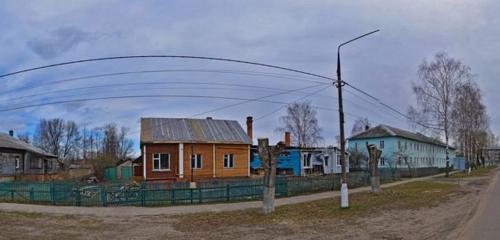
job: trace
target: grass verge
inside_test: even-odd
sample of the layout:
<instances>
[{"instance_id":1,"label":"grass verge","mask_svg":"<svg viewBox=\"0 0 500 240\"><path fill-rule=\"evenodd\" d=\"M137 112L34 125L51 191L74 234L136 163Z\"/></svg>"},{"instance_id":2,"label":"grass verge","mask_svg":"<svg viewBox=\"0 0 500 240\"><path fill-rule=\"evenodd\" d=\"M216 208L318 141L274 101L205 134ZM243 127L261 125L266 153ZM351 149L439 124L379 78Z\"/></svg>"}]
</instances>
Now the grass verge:
<instances>
[{"instance_id":1,"label":"grass verge","mask_svg":"<svg viewBox=\"0 0 500 240\"><path fill-rule=\"evenodd\" d=\"M416 209L424 207L432 207L437 205L441 202L447 200L449 196L460 187L455 184L441 183L429 181L418 181L404 184L390 188L383 189L381 193L375 194L368 192L355 193L350 195L350 209L339 209L339 198L314 201L310 202L277 207L275 212L268 216L261 213L260 209L255 209L217 213L205 213L176 216L177 221L175 228L183 232L204 231L208 230L213 231L223 231L227 226L238 227L267 227L275 225L292 225L311 226L321 224L333 224L339 221L348 221L371 214L386 210L407 209Z\"/></svg>"},{"instance_id":2,"label":"grass verge","mask_svg":"<svg viewBox=\"0 0 500 240\"><path fill-rule=\"evenodd\" d=\"M472 170L470 174L469 175L468 171L454 173L449 176L452 178L456 178L473 177L477 177L486 176L492 171L498 167L496 166L489 166L484 168L482 167L481 167L475 170Z\"/></svg>"}]
</instances>

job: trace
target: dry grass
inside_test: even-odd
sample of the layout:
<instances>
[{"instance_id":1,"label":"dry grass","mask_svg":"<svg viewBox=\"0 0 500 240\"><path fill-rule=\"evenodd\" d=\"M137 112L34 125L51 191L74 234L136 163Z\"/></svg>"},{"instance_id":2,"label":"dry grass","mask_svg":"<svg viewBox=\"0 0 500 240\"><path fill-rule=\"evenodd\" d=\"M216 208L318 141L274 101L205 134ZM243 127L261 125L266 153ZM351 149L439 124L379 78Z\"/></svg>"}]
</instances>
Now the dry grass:
<instances>
[{"instance_id":1,"label":"dry grass","mask_svg":"<svg viewBox=\"0 0 500 240\"><path fill-rule=\"evenodd\" d=\"M350 195L350 209L339 209L339 199L322 200L292 205L277 207L276 211L271 215L267 216L263 214L257 209L237 211L233 212L196 214L177 216L177 223L173 226L178 230L183 232L212 231L226 231L227 226L238 227L250 227L248 226L267 228L287 226L306 227L324 225L338 224L341 221L355 221L357 217L362 217L388 209L394 210L401 209L416 209L424 207L432 207L447 199L449 195L458 189L459 185L426 181L409 183L383 190L380 194L375 194L368 192L358 193Z\"/></svg>"},{"instance_id":2,"label":"dry grass","mask_svg":"<svg viewBox=\"0 0 500 240\"><path fill-rule=\"evenodd\" d=\"M481 167L475 170L472 170L470 174L469 175L468 171L455 173L451 174L450 177L455 178L473 177L477 177L488 176L493 170L497 169L497 166L489 166L484 168L482 167Z\"/></svg>"}]
</instances>

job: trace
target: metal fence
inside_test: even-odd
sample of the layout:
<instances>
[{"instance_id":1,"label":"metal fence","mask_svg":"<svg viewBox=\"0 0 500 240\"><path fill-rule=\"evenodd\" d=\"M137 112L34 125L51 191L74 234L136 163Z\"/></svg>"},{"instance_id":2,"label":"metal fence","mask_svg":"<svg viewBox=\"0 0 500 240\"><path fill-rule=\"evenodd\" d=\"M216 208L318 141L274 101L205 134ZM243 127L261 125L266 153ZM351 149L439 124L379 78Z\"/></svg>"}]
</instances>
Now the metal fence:
<instances>
[{"instance_id":1,"label":"metal fence","mask_svg":"<svg viewBox=\"0 0 500 240\"><path fill-rule=\"evenodd\" d=\"M131 184L127 182L116 182L104 184L86 184L71 182L8 182L0 183L0 201L13 202L58 205L89 206L160 206L184 204L195 204L217 202L228 202L254 200L262 198L263 186L262 179L241 179L237 180L222 180L198 182L198 188L189 188L189 183L182 182L172 183L165 183L145 182L137 184ZM336 190L340 189L340 174L333 175L302 177L277 177L276 186L276 196L281 197L298 195L308 193ZM349 174L349 186L352 188L369 185L369 174L365 172L354 172ZM381 177L381 181L394 180L394 175L383 173Z\"/></svg>"}]
</instances>

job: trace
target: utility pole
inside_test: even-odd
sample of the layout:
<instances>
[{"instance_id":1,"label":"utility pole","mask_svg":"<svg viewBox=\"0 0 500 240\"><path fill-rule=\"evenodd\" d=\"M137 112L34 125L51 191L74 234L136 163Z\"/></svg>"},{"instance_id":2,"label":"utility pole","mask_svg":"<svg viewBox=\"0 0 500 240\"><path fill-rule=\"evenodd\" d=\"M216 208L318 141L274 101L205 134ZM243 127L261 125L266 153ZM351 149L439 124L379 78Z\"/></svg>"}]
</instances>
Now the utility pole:
<instances>
[{"instance_id":1,"label":"utility pole","mask_svg":"<svg viewBox=\"0 0 500 240\"><path fill-rule=\"evenodd\" d=\"M342 167L341 186L341 208L348 208L349 206L348 196L347 177L347 173L346 160L345 156L346 154L345 145L344 122L343 101L342 92L342 88L345 84L341 79L341 71L340 52L340 48L345 45L349 43L369 35L378 32L378 28L377 30L367 33L352 39L343 43L338 46L337 63L337 82L333 84L335 84L338 89L338 101L339 117L340 137L341 163Z\"/></svg>"}]
</instances>

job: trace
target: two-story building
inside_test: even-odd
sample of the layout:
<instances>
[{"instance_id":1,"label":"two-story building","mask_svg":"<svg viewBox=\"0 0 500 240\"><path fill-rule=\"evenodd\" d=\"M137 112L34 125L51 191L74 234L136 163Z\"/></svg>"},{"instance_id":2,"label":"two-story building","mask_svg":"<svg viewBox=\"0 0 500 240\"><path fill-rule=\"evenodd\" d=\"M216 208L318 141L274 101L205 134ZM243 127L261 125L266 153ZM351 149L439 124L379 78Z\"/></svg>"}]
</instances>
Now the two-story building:
<instances>
[{"instance_id":1,"label":"two-story building","mask_svg":"<svg viewBox=\"0 0 500 240\"><path fill-rule=\"evenodd\" d=\"M231 120L218 120L210 118L204 119L174 118L141 118L141 127L140 145L142 154L142 162L135 169L142 172L143 180L192 180L212 178L241 177L248 177L250 173L250 147L253 142L237 121ZM251 135L251 116L247 120L249 134Z\"/></svg>"},{"instance_id":2,"label":"two-story building","mask_svg":"<svg viewBox=\"0 0 500 240\"><path fill-rule=\"evenodd\" d=\"M410 166L411 168L446 167L446 144L438 140L426 136L420 133L415 133L390 126L384 125L379 125L352 136L348 140L348 146L349 152L353 155L359 155L368 157L366 144L374 144L383 152L379 161L379 167L403 167ZM450 166L455 158L455 148L449 146L449 154Z\"/></svg>"}]
</instances>

